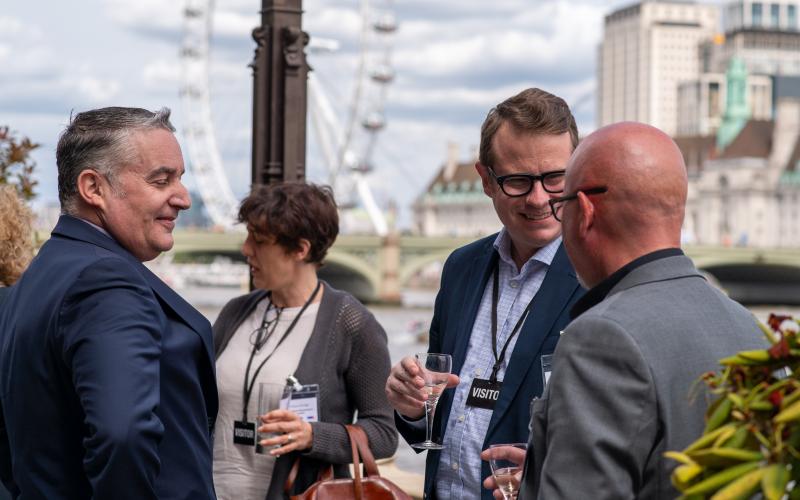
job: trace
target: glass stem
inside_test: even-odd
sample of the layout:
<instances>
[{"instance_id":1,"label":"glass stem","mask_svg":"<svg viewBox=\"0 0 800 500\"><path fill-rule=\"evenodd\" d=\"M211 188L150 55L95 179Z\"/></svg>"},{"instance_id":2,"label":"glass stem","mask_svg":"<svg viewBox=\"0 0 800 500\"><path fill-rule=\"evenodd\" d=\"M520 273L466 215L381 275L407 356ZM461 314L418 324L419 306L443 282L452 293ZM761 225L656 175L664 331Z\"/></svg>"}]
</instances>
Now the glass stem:
<instances>
[{"instance_id":1,"label":"glass stem","mask_svg":"<svg viewBox=\"0 0 800 500\"><path fill-rule=\"evenodd\" d=\"M431 444L432 440L432 430L435 413L436 406L439 399L429 396L428 400L425 401L426 419L426 442Z\"/></svg>"}]
</instances>

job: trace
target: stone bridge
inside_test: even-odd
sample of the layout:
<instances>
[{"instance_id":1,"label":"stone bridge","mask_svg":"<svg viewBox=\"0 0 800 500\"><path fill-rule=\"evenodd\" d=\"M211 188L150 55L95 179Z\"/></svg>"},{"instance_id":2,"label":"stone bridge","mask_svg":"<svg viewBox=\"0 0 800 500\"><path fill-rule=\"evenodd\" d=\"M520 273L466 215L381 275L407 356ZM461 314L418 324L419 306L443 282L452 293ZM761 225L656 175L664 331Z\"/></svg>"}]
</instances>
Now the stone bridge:
<instances>
[{"instance_id":1,"label":"stone bridge","mask_svg":"<svg viewBox=\"0 0 800 500\"><path fill-rule=\"evenodd\" d=\"M453 250L473 240L472 238L445 238L402 235L391 235L383 238L375 236L342 235L330 250L320 274L335 286L348 290L362 300L396 302L400 297L400 290L408 285L427 266L433 263L442 263ZM748 304L800 304L800 249L766 249L739 247L702 246L685 246L684 250L702 270L711 275L735 299ZM176 231L176 245L171 252L177 256L200 254L226 255L241 260L240 250L244 237L244 233L220 233Z\"/></svg>"}]
</instances>

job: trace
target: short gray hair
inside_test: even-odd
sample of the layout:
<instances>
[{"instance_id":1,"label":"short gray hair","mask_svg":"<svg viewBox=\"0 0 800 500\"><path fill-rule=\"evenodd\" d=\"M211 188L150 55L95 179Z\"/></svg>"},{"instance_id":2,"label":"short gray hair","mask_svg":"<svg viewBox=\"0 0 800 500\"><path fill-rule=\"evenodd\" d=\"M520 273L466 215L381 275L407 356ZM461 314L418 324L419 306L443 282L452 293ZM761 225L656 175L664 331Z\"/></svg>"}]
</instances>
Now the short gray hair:
<instances>
[{"instance_id":1,"label":"short gray hair","mask_svg":"<svg viewBox=\"0 0 800 500\"><path fill-rule=\"evenodd\" d=\"M58 172L58 190L62 213L74 214L76 210L77 191L77 180L81 172L87 169L92 169L105 176L114 188L119 167L134 160L136 152L129 140L131 133L138 131L161 129L173 132L176 130L169 121L170 109L165 107L155 112L140 108L109 107L78 113L72 117L69 124L61 135L56 150L56 157Z\"/></svg>"}]
</instances>

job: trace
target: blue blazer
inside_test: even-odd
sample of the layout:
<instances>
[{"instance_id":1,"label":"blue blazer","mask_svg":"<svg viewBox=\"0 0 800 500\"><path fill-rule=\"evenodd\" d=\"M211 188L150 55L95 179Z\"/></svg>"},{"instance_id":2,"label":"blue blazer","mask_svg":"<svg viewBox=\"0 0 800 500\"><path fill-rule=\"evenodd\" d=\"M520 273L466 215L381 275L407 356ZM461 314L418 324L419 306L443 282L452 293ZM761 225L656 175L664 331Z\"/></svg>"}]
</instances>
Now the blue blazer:
<instances>
[{"instance_id":1,"label":"blue blazer","mask_svg":"<svg viewBox=\"0 0 800 500\"><path fill-rule=\"evenodd\" d=\"M583 295L584 291L580 286L562 245L558 250L534 299L530 315L523 326L506 370L502 387L483 444L483 450L496 443L528 442L531 404L533 398L541 395L544 386L540 360L541 354L550 354L554 351L560 332L568 324L571 305ZM497 235L492 235L456 250L447 260L442 271L441 287L436 299L429 340L429 352L450 353L453 357L453 373L460 373L466 355L469 339L485 288L499 257L493 246ZM440 442L445 432L455 390L446 390L438 403L433 430L433 440ZM440 451L427 451L424 495L429 499L435 499L435 481L439 463ZM424 426L411 425L395 414L395 421L399 432L410 444L425 440ZM482 462L481 478L488 477L491 473L488 462ZM483 489L481 497L486 500L492 500L492 491Z\"/></svg>"},{"instance_id":2,"label":"blue blazer","mask_svg":"<svg viewBox=\"0 0 800 500\"><path fill-rule=\"evenodd\" d=\"M78 219L63 215L29 268L11 290L0 316L0 476L15 498L32 499L215 499L212 478L212 431L218 407L211 328L207 320L111 238Z\"/></svg>"}]
</instances>

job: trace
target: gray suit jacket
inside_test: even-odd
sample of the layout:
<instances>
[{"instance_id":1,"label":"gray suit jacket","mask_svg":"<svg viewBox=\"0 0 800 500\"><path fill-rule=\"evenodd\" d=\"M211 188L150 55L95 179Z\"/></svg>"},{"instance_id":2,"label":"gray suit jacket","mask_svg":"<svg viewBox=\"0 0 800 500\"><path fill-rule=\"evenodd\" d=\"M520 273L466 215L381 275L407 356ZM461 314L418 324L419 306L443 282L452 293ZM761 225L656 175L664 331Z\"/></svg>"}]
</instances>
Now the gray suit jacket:
<instances>
[{"instance_id":1,"label":"gray suit jacket","mask_svg":"<svg viewBox=\"0 0 800 500\"><path fill-rule=\"evenodd\" d=\"M676 463L663 457L665 451L683 449L702 433L707 404L704 387L698 380L702 373L720 368L717 360L741 350L766 347L766 342L751 313L707 283L687 256L673 256L649 262L633 270L612 289L604 300L574 320L565 330L554 354L553 372L542 398L533 402L531 437L520 499L624 499L643 498L648 499L675 498L679 494L671 485L669 476Z\"/></svg>"}]
</instances>

